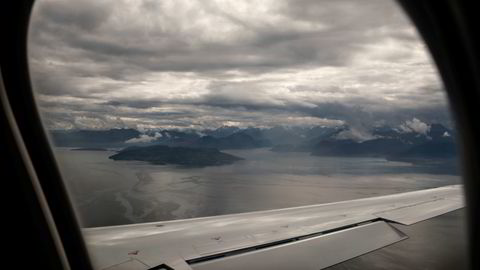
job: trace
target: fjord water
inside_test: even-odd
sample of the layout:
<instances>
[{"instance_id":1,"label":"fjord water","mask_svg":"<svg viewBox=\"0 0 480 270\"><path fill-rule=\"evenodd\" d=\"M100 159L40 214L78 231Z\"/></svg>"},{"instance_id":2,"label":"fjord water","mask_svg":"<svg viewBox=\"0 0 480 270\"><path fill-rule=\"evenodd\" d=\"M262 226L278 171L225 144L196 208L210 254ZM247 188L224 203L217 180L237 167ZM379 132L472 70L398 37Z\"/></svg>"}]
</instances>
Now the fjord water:
<instances>
[{"instance_id":1,"label":"fjord water","mask_svg":"<svg viewBox=\"0 0 480 270\"><path fill-rule=\"evenodd\" d=\"M62 173L82 224L85 227L105 226L188 218L290 207L346 200L397 193L462 183L454 164L448 166L433 163L421 165L390 161L380 158L317 157L301 152L277 153L264 149L224 151L245 159L229 165L199 168L164 165L152 165L144 162L126 161L113 161L108 158L114 151L72 151L66 148L57 148L56 152ZM394 225L412 238L333 267L340 269L452 269L465 268L466 237L464 210L460 210L411 226Z\"/></svg>"}]
</instances>

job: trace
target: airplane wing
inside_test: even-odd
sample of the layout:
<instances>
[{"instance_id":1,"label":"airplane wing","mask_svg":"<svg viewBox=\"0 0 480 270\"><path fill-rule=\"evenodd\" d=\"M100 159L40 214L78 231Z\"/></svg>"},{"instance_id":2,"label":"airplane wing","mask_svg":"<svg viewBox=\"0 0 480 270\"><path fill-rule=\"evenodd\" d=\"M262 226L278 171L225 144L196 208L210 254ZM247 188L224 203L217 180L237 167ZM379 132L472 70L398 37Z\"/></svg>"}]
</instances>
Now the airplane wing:
<instances>
[{"instance_id":1,"label":"airplane wing","mask_svg":"<svg viewBox=\"0 0 480 270\"><path fill-rule=\"evenodd\" d=\"M384 196L332 203L265 211L172 221L83 229L84 234L94 266L98 269L118 270L123 269L162 269L166 270L217 269L322 269L397 242L406 239L406 235L394 227L390 223L409 225L464 207L463 190L461 184L443 187Z\"/></svg>"}]
</instances>

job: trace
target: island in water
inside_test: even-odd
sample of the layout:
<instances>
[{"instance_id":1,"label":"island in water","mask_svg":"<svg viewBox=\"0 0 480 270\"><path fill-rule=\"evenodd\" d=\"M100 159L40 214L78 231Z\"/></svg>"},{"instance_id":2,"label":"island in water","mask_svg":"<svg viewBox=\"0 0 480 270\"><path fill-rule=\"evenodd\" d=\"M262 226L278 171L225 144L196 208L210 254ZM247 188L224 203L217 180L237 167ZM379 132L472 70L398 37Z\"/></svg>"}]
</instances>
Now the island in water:
<instances>
[{"instance_id":1,"label":"island in water","mask_svg":"<svg viewBox=\"0 0 480 270\"><path fill-rule=\"evenodd\" d=\"M70 150L72 151L107 151L109 150L105 148L91 147L83 147L79 148L74 148Z\"/></svg>"},{"instance_id":2,"label":"island in water","mask_svg":"<svg viewBox=\"0 0 480 270\"><path fill-rule=\"evenodd\" d=\"M137 146L126 148L108 158L115 160L127 160L144 161L159 165L165 165L170 164L187 166L198 167L212 166L227 165L243 159L239 157L222 152L214 148L203 148L181 147L173 147L162 145L155 145L151 146L147 146L143 147Z\"/></svg>"}]
</instances>

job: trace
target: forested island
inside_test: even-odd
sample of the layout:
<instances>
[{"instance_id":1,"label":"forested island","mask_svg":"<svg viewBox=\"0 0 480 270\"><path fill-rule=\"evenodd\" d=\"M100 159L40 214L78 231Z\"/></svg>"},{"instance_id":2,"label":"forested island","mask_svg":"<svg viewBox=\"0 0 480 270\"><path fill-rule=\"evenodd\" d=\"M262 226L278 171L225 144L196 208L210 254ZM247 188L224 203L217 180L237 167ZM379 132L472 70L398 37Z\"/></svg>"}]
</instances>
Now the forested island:
<instances>
[{"instance_id":1,"label":"forested island","mask_svg":"<svg viewBox=\"0 0 480 270\"><path fill-rule=\"evenodd\" d=\"M170 164L197 167L214 166L231 164L242 159L242 158L222 152L214 148L203 148L181 147L173 147L162 145L154 145L141 147L139 146L129 147L109 157L111 159L116 160L145 161L153 164L162 165Z\"/></svg>"}]
</instances>

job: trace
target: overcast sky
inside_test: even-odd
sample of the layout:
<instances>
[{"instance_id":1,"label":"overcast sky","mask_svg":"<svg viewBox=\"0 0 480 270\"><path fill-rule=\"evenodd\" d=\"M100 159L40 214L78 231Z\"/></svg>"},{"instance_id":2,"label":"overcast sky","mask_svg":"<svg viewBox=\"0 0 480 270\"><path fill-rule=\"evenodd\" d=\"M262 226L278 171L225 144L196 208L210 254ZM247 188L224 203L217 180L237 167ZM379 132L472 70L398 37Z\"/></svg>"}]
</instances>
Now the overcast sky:
<instances>
[{"instance_id":1,"label":"overcast sky","mask_svg":"<svg viewBox=\"0 0 480 270\"><path fill-rule=\"evenodd\" d=\"M384 124L399 125L415 117L424 122L449 123L445 97L440 80L423 43L411 24L395 2L387 0L309 0L303 1L291 0L254 1L136 0L38 0L32 15L29 48L31 73L39 104L48 128L53 129L135 127L139 129L158 128L212 128L224 125L249 126L302 125L343 125L369 127Z\"/></svg>"}]
</instances>

